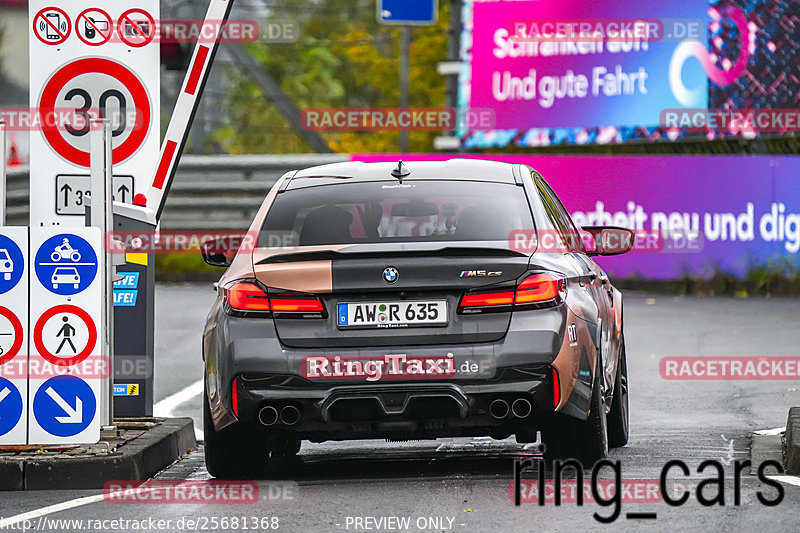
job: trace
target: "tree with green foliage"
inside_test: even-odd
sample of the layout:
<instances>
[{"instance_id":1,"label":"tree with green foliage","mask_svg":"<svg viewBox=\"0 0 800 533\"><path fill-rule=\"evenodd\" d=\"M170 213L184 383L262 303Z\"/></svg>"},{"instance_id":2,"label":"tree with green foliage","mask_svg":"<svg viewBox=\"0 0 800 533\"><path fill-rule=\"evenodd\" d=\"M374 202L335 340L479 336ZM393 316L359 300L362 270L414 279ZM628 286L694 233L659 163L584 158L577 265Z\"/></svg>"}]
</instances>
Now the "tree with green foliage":
<instances>
[{"instance_id":1,"label":"tree with green foliage","mask_svg":"<svg viewBox=\"0 0 800 533\"><path fill-rule=\"evenodd\" d=\"M398 107L400 99L400 76L401 28L383 25L376 21L376 0L289 0L274 8L269 20L297 20L300 32L299 42L288 44L250 44L247 49L273 77L298 108L355 107ZM226 151L232 153L281 153L308 152L309 148L291 129L286 120L248 77L237 74L228 104L231 123L215 132L215 141ZM410 107L443 107L445 103L445 78L436 72L436 64L446 59L450 1L441 1L436 25L412 28L410 72ZM398 151L399 132L321 132L322 136L336 152L381 152ZM438 132L410 132L411 151L429 151Z\"/></svg>"}]
</instances>

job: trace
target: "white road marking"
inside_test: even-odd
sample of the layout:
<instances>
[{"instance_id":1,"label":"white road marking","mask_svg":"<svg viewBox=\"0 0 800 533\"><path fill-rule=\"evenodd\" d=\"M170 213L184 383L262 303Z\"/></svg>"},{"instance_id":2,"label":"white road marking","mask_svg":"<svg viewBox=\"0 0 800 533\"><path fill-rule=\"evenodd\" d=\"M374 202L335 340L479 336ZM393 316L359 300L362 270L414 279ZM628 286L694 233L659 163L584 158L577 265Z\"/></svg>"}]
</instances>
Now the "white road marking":
<instances>
[{"instance_id":1,"label":"white road marking","mask_svg":"<svg viewBox=\"0 0 800 533\"><path fill-rule=\"evenodd\" d=\"M785 433L786 429L786 427L780 427L782 428L777 428L762 430L760 430L753 432L757 435L766 435L764 436L773 435L779 435Z\"/></svg>"},{"instance_id":2,"label":"white road marking","mask_svg":"<svg viewBox=\"0 0 800 533\"><path fill-rule=\"evenodd\" d=\"M0 520L0 530L10 529L15 525L25 521L29 521L51 514L67 510L104 501L106 497L111 498L117 493L106 493L91 496L78 498L61 503L45 507L39 509ZM140 488L140 491L150 491L154 488Z\"/></svg>"},{"instance_id":3,"label":"white road marking","mask_svg":"<svg viewBox=\"0 0 800 533\"><path fill-rule=\"evenodd\" d=\"M153 410L154 416L168 418L173 417L176 409L181 405L203 394L204 390L204 381L202 378L181 390L163 399L155 404ZM204 440L204 432L195 426L196 439L200 440Z\"/></svg>"},{"instance_id":4,"label":"white road marking","mask_svg":"<svg viewBox=\"0 0 800 533\"><path fill-rule=\"evenodd\" d=\"M777 476L766 476L767 478L774 479L781 482L793 485L800 487L800 477L794 476L782 475Z\"/></svg>"}]
</instances>

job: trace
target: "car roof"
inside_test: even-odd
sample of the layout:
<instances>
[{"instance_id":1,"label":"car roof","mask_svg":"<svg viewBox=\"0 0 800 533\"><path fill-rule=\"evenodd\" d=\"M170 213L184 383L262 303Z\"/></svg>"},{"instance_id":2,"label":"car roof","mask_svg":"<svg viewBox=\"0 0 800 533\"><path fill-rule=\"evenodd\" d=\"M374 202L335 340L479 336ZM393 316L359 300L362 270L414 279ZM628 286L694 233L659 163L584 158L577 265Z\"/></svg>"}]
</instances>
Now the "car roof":
<instances>
[{"instance_id":1,"label":"car roof","mask_svg":"<svg viewBox=\"0 0 800 533\"><path fill-rule=\"evenodd\" d=\"M492 182L514 184L513 164L484 160L460 158L441 161L414 161L402 162L410 173L402 181L435 180L460 180ZM388 162L367 163L359 161L336 163L313 167L298 171L292 178L288 189L336 183L341 183L343 179L357 181L396 181L391 172L398 167L398 161Z\"/></svg>"}]
</instances>

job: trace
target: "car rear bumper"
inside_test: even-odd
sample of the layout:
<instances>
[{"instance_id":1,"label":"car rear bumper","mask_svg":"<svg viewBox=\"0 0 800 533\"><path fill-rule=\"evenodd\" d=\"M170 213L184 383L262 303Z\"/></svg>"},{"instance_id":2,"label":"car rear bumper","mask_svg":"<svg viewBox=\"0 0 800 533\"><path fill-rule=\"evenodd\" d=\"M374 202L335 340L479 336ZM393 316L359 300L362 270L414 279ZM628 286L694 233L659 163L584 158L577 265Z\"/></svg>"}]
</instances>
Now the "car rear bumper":
<instances>
[{"instance_id":1,"label":"car rear bumper","mask_svg":"<svg viewBox=\"0 0 800 533\"><path fill-rule=\"evenodd\" d=\"M414 382L344 385L292 387L300 381L290 376L246 375L237 376L239 420L257 423L263 426L294 434L298 438L320 441L334 439L359 438L417 438L487 434L512 434L521 426L528 427L533 418L553 412L554 404L552 369L548 364L517 369L502 369L501 376L517 376L518 380L496 379L479 382Z\"/></svg>"},{"instance_id":2,"label":"car rear bumper","mask_svg":"<svg viewBox=\"0 0 800 533\"><path fill-rule=\"evenodd\" d=\"M515 313L506 336L498 342L474 344L457 344L391 347L320 348L298 349L281 344L271 320L233 317L219 310L212 317L204 339L207 393L215 427L219 430L238 421L254 423L291 433L305 440L326 440L368 438L417 438L480 435L509 435L524 427L529 428L536 418L552 414L558 401L554 398L553 367L555 359L564 353L567 323L577 321L565 305L529 313ZM389 354L423 360L431 358L447 363L453 371L444 376L432 372L410 379L408 375L392 376L388 371L378 376L310 375L308 358L378 360ZM590 386L579 386L580 379L590 382L591 377L578 371L591 366L580 346L567 353L574 376L562 376L558 389L571 391L570 402L562 402L559 411L581 417L581 403L588 403ZM496 400L507 403L508 413L504 416L492 415L490 407ZM235 379L237 386L237 410L233 409L232 387ZM519 417L512 410L515 401L518 406Z\"/></svg>"}]
</instances>

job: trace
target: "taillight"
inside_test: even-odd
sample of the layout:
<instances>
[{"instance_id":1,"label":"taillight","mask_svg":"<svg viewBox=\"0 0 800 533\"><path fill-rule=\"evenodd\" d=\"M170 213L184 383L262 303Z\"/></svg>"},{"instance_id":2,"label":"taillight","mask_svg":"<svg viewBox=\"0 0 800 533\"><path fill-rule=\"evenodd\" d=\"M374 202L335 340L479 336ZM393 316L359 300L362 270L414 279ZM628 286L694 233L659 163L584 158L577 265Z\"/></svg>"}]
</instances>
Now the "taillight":
<instances>
[{"instance_id":1,"label":"taillight","mask_svg":"<svg viewBox=\"0 0 800 533\"><path fill-rule=\"evenodd\" d=\"M518 285L515 297L515 304L520 305L531 304L535 304L552 301L559 303L566 291L566 281L565 277L549 273L534 274L526 278Z\"/></svg>"},{"instance_id":2,"label":"taillight","mask_svg":"<svg viewBox=\"0 0 800 533\"><path fill-rule=\"evenodd\" d=\"M462 308L477 307L502 306L510 306L514 301L514 291L508 291L506 292L480 293L468 293L462 298L461 305Z\"/></svg>"},{"instance_id":3,"label":"taillight","mask_svg":"<svg viewBox=\"0 0 800 533\"><path fill-rule=\"evenodd\" d=\"M273 312L278 313L284 312L291 313L302 313L315 312L320 313L324 311L323 303L315 296L301 297L285 294L278 294L276 295L271 295L270 298Z\"/></svg>"},{"instance_id":4,"label":"taillight","mask_svg":"<svg viewBox=\"0 0 800 533\"><path fill-rule=\"evenodd\" d=\"M555 410L560 402L560 384L558 371L554 368L552 369L553 391L553 406Z\"/></svg>"},{"instance_id":5,"label":"taillight","mask_svg":"<svg viewBox=\"0 0 800 533\"><path fill-rule=\"evenodd\" d=\"M234 414L238 419L239 413L238 390L238 382L237 378L234 378L232 385L231 397L232 407Z\"/></svg>"},{"instance_id":6,"label":"taillight","mask_svg":"<svg viewBox=\"0 0 800 533\"><path fill-rule=\"evenodd\" d=\"M566 279L563 275L552 273L536 273L526 277L513 289L508 289L488 291L472 291L465 294L462 298L459 307L459 313L466 314L486 312L496 312L514 309L527 309L549 307L555 306L563 302L566 294Z\"/></svg>"},{"instance_id":7,"label":"taillight","mask_svg":"<svg viewBox=\"0 0 800 533\"><path fill-rule=\"evenodd\" d=\"M243 281L245 282L235 282L225 287L226 302L229 307L234 310L246 312L267 312L271 311L270 301L268 295L255 283Z\"/></svg>"},{"instance_id":8,"label":"taillight","mask_svg":"<svg viewBox=\"0 0 800 533\"><path fill-rule=\"evenodd\" d=\"M254 316L282 318L326 318L324 304L316 295L300 293L270 293L253 280L243 280L230 283L225 286L226 313L236 316Z\"/></svg>"}]
</instances>

